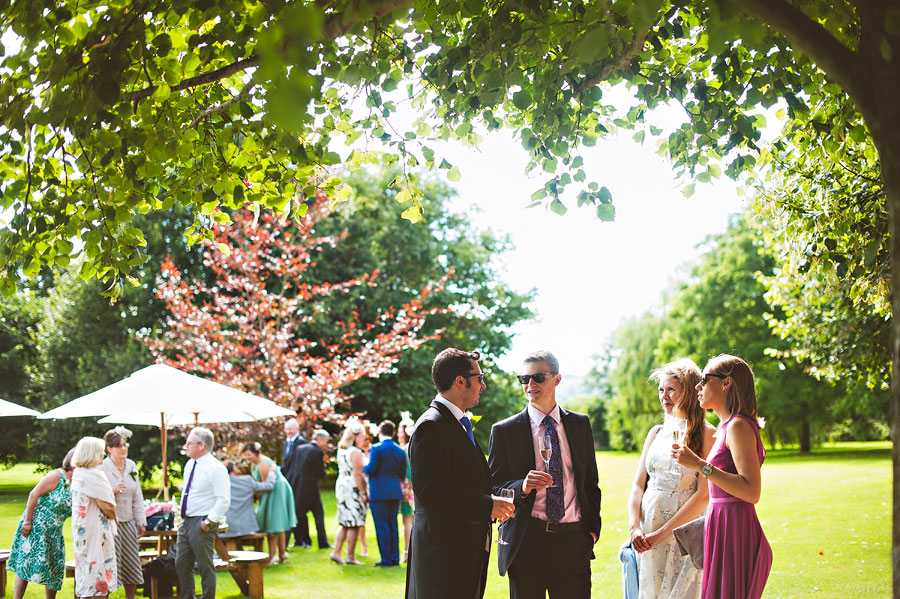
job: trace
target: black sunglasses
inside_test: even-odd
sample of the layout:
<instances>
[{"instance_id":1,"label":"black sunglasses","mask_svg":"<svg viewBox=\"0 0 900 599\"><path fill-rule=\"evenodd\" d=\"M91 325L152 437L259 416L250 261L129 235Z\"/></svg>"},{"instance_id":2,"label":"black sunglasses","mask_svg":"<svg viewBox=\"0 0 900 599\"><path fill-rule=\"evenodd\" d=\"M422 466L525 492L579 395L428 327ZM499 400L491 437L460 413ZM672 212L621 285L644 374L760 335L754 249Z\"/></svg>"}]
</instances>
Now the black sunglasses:
<instances>
[{"instance_id":1,"label":"black sunglasses","mask_svg":"<svg viewBox=\"0 0 900 599\"><path fill-rule=\"evenodd\" d=\"M536 383L541 384L545 382L547 376L552 376L558 373L550 372L544 372L527 375L516 375L519 382L523 385L528 385L532 378Z\"/></svg>"},{"instance_id":2,"label":"black sunglasses","mask_svg":"<svg viewBox=\"0 0 900 599\"><path fill-rule=\"evenodd\" d=\"M713 373L707 373L701 375L700 380L700 384L705 387L709 381L709 377L715 377L721 379L725 379L729 375L724 375Z\"/></svg>"},{"instance_id":3,"label":"black sunglasses","mask_svg":"<svg viewBox=\"0 0 900 599\"><path fill-rule=\"evenodd\" d=\"M464 378L474 377L478 377L479 383L483 384L484 378L487 373L483 372L481 373L474 373L462 375Z\"/></svg>"}]
</instances>

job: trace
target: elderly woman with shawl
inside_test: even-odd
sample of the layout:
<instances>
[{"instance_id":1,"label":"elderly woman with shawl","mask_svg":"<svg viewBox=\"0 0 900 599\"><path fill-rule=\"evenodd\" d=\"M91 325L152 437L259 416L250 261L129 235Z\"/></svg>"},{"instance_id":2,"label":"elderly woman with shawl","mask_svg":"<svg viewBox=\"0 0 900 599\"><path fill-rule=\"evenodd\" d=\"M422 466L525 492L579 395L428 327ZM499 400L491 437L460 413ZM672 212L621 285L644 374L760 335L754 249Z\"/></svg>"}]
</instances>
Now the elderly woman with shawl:
<instances>
[{"instance_id":1,"label":"elderly woman with shawl","mask_svg":"<svg viewBox=\"0 0 900 599\"><path fill-rule=\"evenodd\" d=\"M104 440L94 437L84 437L76 445L72 462L75 469L71 483L72 503L72 532L74 552L76 557L75 580L75 595L83 599L106 597L118 588L117 569L114 538L116 533L116 502L112 488L102 467L105 445Z\"/></svg>"}]
</instances>

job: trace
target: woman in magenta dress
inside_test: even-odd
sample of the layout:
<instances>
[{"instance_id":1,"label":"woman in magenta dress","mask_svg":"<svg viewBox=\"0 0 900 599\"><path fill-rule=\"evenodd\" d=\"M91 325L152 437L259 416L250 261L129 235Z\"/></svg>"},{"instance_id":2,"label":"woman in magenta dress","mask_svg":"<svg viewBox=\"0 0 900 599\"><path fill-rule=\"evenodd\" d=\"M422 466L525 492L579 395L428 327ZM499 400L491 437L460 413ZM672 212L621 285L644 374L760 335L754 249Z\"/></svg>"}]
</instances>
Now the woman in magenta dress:
<instances>
[{"instance_id":1,"label":"woman in magenta dress","mask_svg":"<svg viewBox=\"0 0 900 599\"><path fill-rule=\"evenodd\" d=\"M761 467L765 454L760 438L752 370L746 362L734 356L723 354L710 359L697 386L699 402L704 409L712 409L718 416L721 423L713 446L706 462L688 448L673 445L673 455L684 467L701 472L709 481L709 505L706 518L704 541L704 565L702 587L702 599L760 599L772 565L772 552L760 525L754 506L759 500L761 492Z\"/></svg>"}]
</instances>

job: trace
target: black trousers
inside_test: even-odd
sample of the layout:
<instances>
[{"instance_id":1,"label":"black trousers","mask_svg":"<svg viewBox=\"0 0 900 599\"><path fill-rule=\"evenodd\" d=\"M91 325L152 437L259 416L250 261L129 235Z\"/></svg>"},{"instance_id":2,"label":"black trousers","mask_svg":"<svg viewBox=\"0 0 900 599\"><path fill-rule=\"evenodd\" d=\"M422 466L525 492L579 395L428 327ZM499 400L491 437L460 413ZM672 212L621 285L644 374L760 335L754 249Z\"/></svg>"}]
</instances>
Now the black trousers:
<instances>
[{"instance_id":1,"label":"black trousers","mask_svg":"<svg viewBox=\"0 0 900 599\"><path fill-rule=\"evenodd\" d=\"M317 534L317 540L319 548L327 548L329 544L327 537L324 520L324 511L320 502L319 505L305 510L301 508L297 509L297 518L298 524L292 531L294 535L295 544L304 544L311 545L312 543L309 531L308 513L312 511ZM289 541L289 533L286 540Z\"/></svg>"},{"instance_id":2,"label":"black trousers","mask_svg":"<svg viewBox=\"0 0 900 599\"><path fill-rule=\"evenodd\" d=\"M550 599L590 599L591 577L590 561L593 556L593 537L589 532L580 529L564 532L547 533L535 526L529 526L514 561L509 567L508 572L511 599L545 599L548 592Z\"/></svg>"}]
</instances>

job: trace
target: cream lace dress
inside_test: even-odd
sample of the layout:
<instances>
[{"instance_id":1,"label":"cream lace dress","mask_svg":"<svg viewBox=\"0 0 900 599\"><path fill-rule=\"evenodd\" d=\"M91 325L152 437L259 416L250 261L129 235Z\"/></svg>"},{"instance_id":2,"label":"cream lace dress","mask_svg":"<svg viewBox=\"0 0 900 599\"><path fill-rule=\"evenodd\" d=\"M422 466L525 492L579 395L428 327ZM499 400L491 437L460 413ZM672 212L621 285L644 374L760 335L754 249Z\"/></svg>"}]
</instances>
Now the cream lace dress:
<instances>
[{"instance_id":1,"label":"cream lace dress","mask_svg":"<svg viewBox=\"0 0 900 599\"><path fill-rule=\"evenodd\" d=\"M680 476L668 472L673 463L670 454L674 421L667 418L667 423L663 425L657 433L646 456L646 466L649 478L648 486L643 496L641 508L642 531L648 535L659 528L675 514L686 501L697 491L699 474L680 467ZM681 556L673 534L668 537L650 550L638 555L639 585L639 599L698 599L701 592L702 572L693 566L688 556Z\"/></svg>"}]
</instances>

